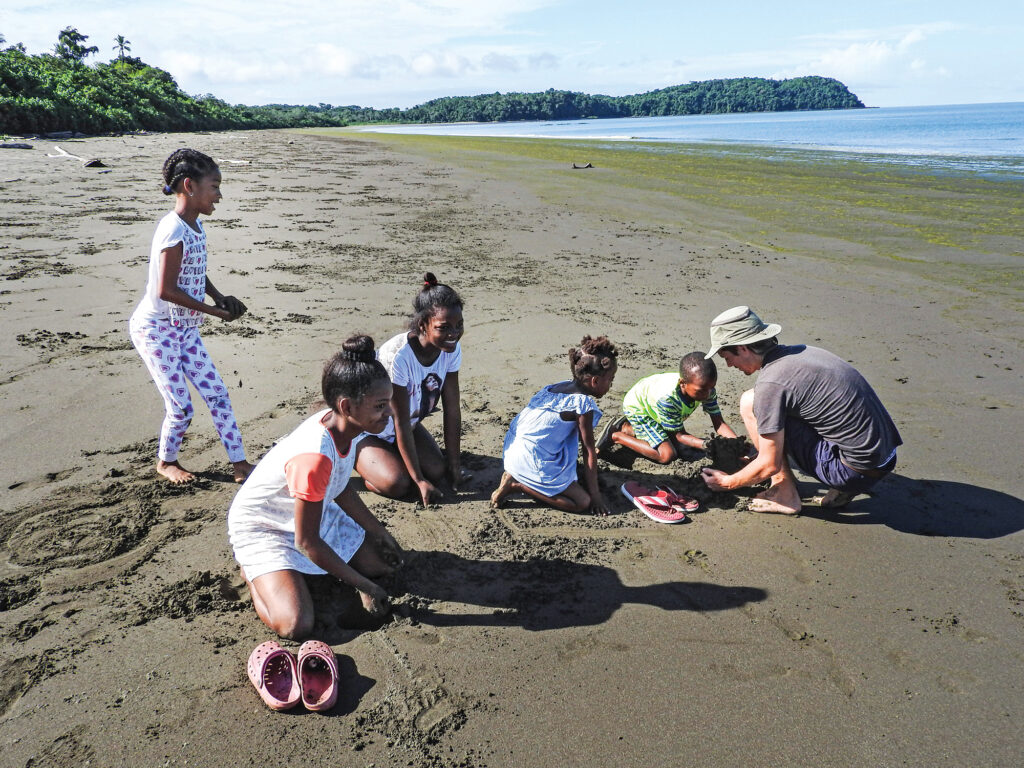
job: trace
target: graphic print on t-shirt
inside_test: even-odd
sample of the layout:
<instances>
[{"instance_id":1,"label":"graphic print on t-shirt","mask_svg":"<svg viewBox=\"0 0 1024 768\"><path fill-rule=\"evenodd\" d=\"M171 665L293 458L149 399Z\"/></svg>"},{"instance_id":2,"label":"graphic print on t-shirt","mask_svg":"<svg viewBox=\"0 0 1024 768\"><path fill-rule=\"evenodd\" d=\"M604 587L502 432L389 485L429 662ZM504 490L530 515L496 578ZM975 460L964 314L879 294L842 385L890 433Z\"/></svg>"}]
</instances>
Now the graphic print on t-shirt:
<instances>
[{"instance_id":1,"label":"graphic print on t-shirt","mask_svg":"<svg viewBox=\"0 0 1024 768\"><path fill-rule=\"evenodd\" d=\"M442 384L441 379L436 373L431 372L421 381L421 396L419 408L417 413L411 415L417 417L421 420L437 409L437 405L440 397Z\"/></svg>"},{"instance_id":2,"label":"graphic print on t-shirt","mask_svg":"<svg viewBox=\"0 0 1024 768\"><path fill-rule=\"evenodd\" d=\"M182 242L183 253L177 286L198 302L205 298L207 259L207 253L205 245L205 232L202 236L185 226ZM168 308L172 326L180 327L195 327L201 324L204 318L202 312L171 303Z\"/></svg>"}]
</instances>

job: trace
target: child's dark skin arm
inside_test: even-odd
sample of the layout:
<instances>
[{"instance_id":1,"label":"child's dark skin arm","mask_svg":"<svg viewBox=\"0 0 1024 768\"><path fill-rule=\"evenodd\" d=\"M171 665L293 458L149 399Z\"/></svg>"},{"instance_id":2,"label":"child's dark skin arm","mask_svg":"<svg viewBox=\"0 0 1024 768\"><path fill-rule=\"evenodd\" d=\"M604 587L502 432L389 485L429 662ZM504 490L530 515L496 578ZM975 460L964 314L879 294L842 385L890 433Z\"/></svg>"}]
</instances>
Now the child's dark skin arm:
<instances>
[{"instance_id":1,"label":"child's dark skin arm","mask_svg":"<svg viewBox=\"0 0 1024 768\"><path fill-rule=\"evenodd\" d=\"M723 437L730 438L736 438L737 436L733 429L725 422L721 414L716 414L711 416L712 425L716 433L717 434Z\"/></svg>"},{"instance_id":2,"label":"child's dark skin arm","mask_svg":"<svg viewBox=\"0 0 1024 768\"><path fill-rule=\"evenodd\" d=\"M403 553L401 548L384 526L366 506L359 495L350 485L337 497L336 502L350 518L363 528L366 533L367 540L373 542L380 551L384 560L393 567L399 567L403 561Z\"/></svg>"},{"instance_id":3,"label":"child's dark skin arm","mask_svg":"<svg viewBox=\"0 0 1024 768\"><path fill-rule=\"evenodd\" d=\"M609 515L609 510L601 492L598 480L597 453L593 428L593 412L578 415L579 432L584 456L584 477L586 490L591 499L591 512L596 515Z\"/></svg>"},{"instance_id":4,"label":"child's dark skin arm","mask_svg":"<svg viewBox=\"0 0 1024 768\"><path fill-rule=\"evenodd\" d=\"M217 304L211 306L195 299L177 286L183 255L183 245L179 243L162 251L159 292L160 298L183 307L211 315L226 321L230 321L237 318L238 314L233 314L228 307ZM210 293L210 283L207 279L206 292ZM226 301L225 296L220 298Z\"/></svg>"},{"instance_id":5,"label":"child's dark skin arm","mask_svg":"<svg viewBox=\"0 0 1024 768\"><path fill-rule=\"evenodd\" d=\"M307 501L295 498L295 542L300 551L308 557L312 562L338 579L370 597L375 604L382 605L386 604L387 594L383 588L361 574L341 559L337 554L319 535L323 506L323 501Z\"/></svg>"},{"instance_id":6,"label":"child's dark skin arm","mask_svg":"<svg viewBox=\"0 0 1024 768\"><path fill-rule=\"evenodd\" d=\"M443 430L447 463L447 473L453 489L458 490L460 482L463 480L461 466L461 414L460 389L458 371L447 373L441 393L443 416Z\"/></svg>"},{"instance_id":7,"label":"child's dark skin arm","mask_svg":"<svg viewBox=\"0 0 1024 768\"><path fill-rule=\"evenodd\" d=\"M211 280L207 276L206 281L206 294L210 296L213 300L215 305L220 308L225 309L232 313L234 319L244 314L247 310L246 305L234 296L225 296L216 289Z\"/></svg>"},{"instance_id":8,"label":"child's dark skin arm","mask_svg":"<svg viewBox=\"0 0 1024 768\"><path fill-rule=\"evenodd\" d=\"M432 499L439 498L441 493L423 474L418 455L412 430L408 392L404 386L394 385L392 399L393 416L395 424L396 438L395 442L408 472L413 482L417 487L423 506L427 507Z\"/></svg>"}]
</instances>

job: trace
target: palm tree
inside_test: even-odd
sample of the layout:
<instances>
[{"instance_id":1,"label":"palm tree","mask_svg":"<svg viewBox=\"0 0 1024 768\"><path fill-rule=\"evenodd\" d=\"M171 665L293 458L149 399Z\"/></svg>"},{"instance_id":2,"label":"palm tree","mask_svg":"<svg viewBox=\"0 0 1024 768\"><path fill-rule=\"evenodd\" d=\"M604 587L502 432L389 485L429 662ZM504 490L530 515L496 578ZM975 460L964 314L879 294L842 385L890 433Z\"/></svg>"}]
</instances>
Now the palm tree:
<instances>
[{"instance_id":1,"label":"palm tree","mask_svg":"<svg viewBox=\"0 0 1024 768\"><path fill-rule=\"evenodd\" d=\"M54 48L55 55L63 59L79 63L83 62L85 58L98 52L98 46L84 46L89 36L80 34L74 27L67 27L58 34L58 42Z\"/></svg>"},{"instance_id":2,"label":"palm tree","mask_svg":"<svg viewBox=\"0 0 1024 768\"><path fill-rule=\"evenodd\" d=\"M123 64L125 55L125 53L131 51L130 42L122 35L118 35L115 39L116 45L112 48L118 51L118 59L119 63Z\"/></svg>"}]
</instances>

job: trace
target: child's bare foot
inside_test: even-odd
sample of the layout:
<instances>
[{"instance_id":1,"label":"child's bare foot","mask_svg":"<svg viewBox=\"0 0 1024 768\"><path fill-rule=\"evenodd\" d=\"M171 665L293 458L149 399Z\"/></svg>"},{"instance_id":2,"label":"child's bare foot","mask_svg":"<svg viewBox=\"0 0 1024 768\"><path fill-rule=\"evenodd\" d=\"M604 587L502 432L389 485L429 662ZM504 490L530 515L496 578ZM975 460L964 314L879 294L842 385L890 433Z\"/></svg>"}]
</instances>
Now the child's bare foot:
<instances>
[{"instance_id":1,"label":"child's bare foot","mask_svg":"<svg viewBox=\"0 0 1024 768\"><path fill-rule=\"evenodd\" d=\"M244 460L236 462L233 462L234 480L237 483L243 483L251 473L255 467L255 466Z\"/></svg>"},{"instance_id":2,"label":"child's bare foot","mask_svg":"<svg viewBox=\"0 0 1024 768\"><path fill-rule=\"evenodd\" d=\"M173 484L183 484L191 482L195 480L195 475L183 468L177 460L168 462L159 459L156 468L157 473L165 478Z\"/></svg>"},{"instance_id":3,"label":"child's bare foot","mask_svg":"<svg viewBox=\"0 0 1024 768\"><path fill-rule=\"evenodd\" d=\"M802 506L800 498L795 488L787 484L778 484L756 495L749 504L749 509L754 512L771 514L796 515L801 511Z\"/></svg>"},{"instance_id":4,"label":"child's bare foot","mask_svg":"<svg viewBox=\"0 0 1024 768\"><path fill-rule=\"evenodd\" d=\"M514 478L507 472L503 472L498 488L492 494L490 498L490 508L495 509L500 509L505 498L511 494L514 490Z\"/></svg>"}]
</instances>

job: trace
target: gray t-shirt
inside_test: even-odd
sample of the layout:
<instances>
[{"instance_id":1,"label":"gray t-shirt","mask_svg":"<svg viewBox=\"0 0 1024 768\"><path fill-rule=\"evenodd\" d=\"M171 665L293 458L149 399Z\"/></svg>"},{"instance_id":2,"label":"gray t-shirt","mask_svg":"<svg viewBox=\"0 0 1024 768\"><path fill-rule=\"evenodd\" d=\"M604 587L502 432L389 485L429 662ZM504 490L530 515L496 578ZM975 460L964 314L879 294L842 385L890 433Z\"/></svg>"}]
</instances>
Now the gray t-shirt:
<instances>
[{"instance_id":1,"label":"gray t-shirt","mask_svg":"<svg viewBox=\"0 0 1024 768\"><path fill-rule=\"evenodd\" d=\"M854 469L876 469L887 461L902 441L895 425L874 391L860 373L848 363L824 349L805 345L780 346L766 353L754 391L754 412L760 434L770 434L785 429L787 419L801 419L824 439L836 445L844 462Z\"/></svg>"}]
</instances>

